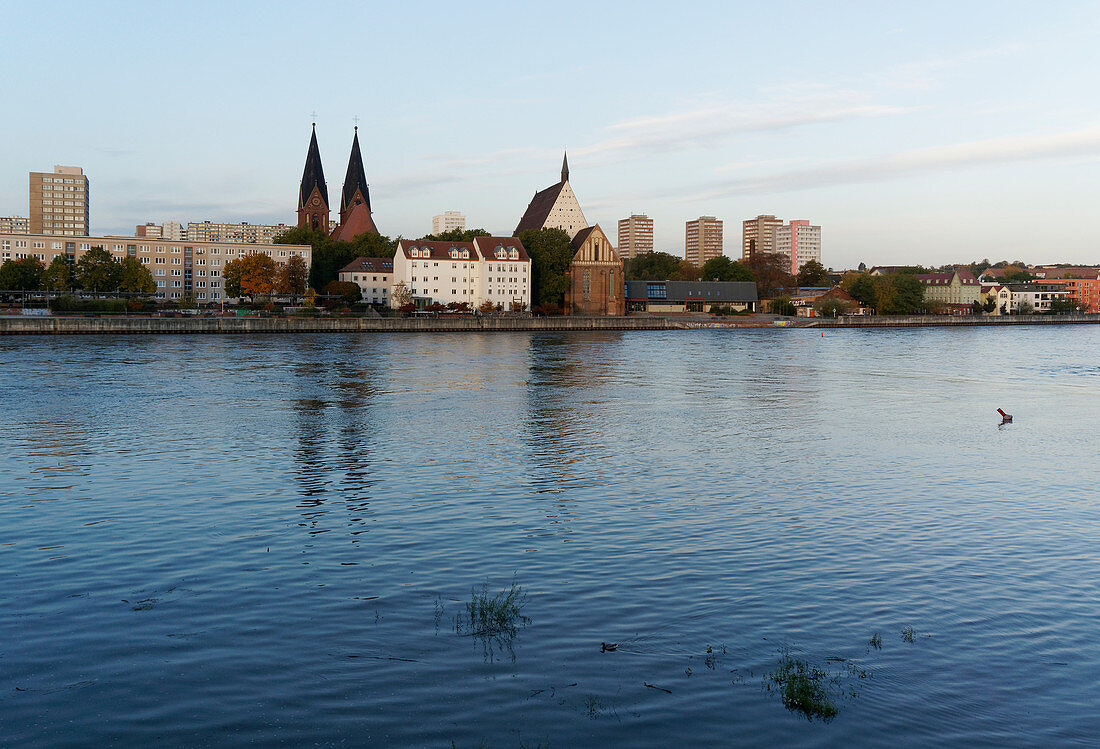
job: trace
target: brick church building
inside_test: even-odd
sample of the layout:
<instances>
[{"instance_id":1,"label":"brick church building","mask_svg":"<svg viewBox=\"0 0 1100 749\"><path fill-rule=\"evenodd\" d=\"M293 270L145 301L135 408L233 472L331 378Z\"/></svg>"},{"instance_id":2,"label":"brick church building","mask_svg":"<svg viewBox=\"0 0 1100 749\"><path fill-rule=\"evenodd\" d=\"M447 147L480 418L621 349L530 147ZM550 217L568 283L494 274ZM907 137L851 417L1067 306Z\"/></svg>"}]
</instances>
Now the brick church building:
<instances>
[{"instance_id":1,"label":"brick church building","mask_svg":"<svg viewBox=\"0 0 1100 749\"><path fill-rule=\"evenodd\" d=\"M368 187L356 129L340 201L340 219L338 225L330 226L330 208L328 191L321 162L314 123L299 192L298 209L298 227L306 226L330 235L334 240L347 241L363 233L379 233L373 220Z\"/></svg>"}]
</instances>

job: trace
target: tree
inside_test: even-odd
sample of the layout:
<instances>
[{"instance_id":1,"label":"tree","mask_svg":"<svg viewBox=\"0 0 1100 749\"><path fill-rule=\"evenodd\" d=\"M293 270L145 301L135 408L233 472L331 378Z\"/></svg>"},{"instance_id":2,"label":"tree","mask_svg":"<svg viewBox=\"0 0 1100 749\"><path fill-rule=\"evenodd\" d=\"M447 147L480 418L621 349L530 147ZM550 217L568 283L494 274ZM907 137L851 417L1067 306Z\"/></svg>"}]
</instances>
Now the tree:
<instances>
[{"instance_id":1,"label":"tree","mask_svg":"<svg viewBox=\"0 0 1100 749\"><path fill-rule=\"evenodd\" d=\"M756 280L760 297L766 299L776 295L781 290L791 288L795 279L789 272L789 261L786 256L778 253L755 253L745 264Z\"/></svg>"},{"instance_id":2,"label":"tree","mask_svg":"<svg viewBox=\"0 0 1100 749\"><path fill-rule=\"evenodd\" d=\"M479 313L484 314L490 314L496 311L496 307L494 303L490 300L485 300L479 305L477 309Z\"/></svg>"},{"instance_id":3,"label":"tree","mask_svg":"<svg viewBox=\"0 0 1100 749\"><path fill-rule=\"evenodd\" d=\"M872 308L876 306L875 287L872 277L867 273L847 273L841 281L840 285L843 290L863 305Z\"/></svg>"},{"instance_id":4,"label":"tree","mask_svg":"<svg viewBox=\"0 0 1100 749\"><path fill-rule=\"evenodd\" d=\"M343 303L352 304L361 300L361 290L357 283L342 281L332 281L324 287L324 294L331 296L338 296Z\"/></svg>"},{"instance_id":5,"label":"tree","mask_svg":"<svg viewBox=\"0 0 1100 749\"><path fill-rule=\"evenodd\" d=\"M412 303L412 294L404 281L399 281L393 288L391 295L391 305L395 308L404 310L404 308Z\"/></svg>"},{"instance_id":6,"label":"tree","mask_svg":"<svg viewBox=\"0 0 1100 749\"><path fill-rule=\"evenodd\" d=\"M794 316L797 311L795 306L788 296L777 296L770 301L770 309L773 314L788 316Z\"/></svg>"},{"instance_id":7,"label":"tree","mask_svg":"<svg viewBox=\"0 0 1100 749\"><path fill-rule=\"evenodd\" d=\"M279 293L291 295L296 302L297 296L304 293L307 285L308 277L308 269L303 257L294 254L288 260L286 264L281 267L277 281L277 289Z\"/></svg>"},{"instance_id":8,"label":"tree","mask_svg":"<svg viewBox=\"0 0 1100 749\"><path fill-rule=\"evenodd\" d=\"M545 228L525 231L518 237L531 259L532 285L532 297L540 306L555 305L559 307L564 306L564 297L570 286L569 267L572 261L574 253L569 235L565 231L555 228Z\"/></svg>"},{"instance_id":9,"label":"tree","mask_svg":"<svg viewBox=\"0 0 1100 749\"><path fill-rule=\"evenodd\" d=\"M29 291L38 289L44 269L43 264L35 257L26 257L15 260L5 260L0 267L0 290L24 290Z\"/></svg>"},{"instance_id":10,"label":"tree","mask_svg":"<svg viewBox=\"0 0 1100 749\"><path fill-rule=\"evenodd\" d=\"M487 237L492 235L486 230L479 228L474 229L453 229L437 234L429 234L420 238L420 241L440 241L463 242L471 242L476 237Z\"/></svg>"},{"instance_id":11,"label":"tree","mask_svg":"<svg viewBox=\"0 0 1100 749\"><path fill-rule=\"evenodd\" d=\"M1033 277L1028 272L1022 268L1006 268L1006 271L1004 275L1004 281L1008 283L1026 283L1032 281Z\"/></svg>"},{"instance_id":12,"label":"tree","mask_svg":"<svg viewBox=\"0 0 1100 749\"><path fill-rule=\"evenodd\" d=\"M135 257L125 257L119 265L118 288L124 292L150 294L154 293L157 287L154 279L148 268Z\"/></svg>"},{"instance_id":13,"label":"tree","mask_svg":"<svg viewBox=\"0 0 1100 749\"><path fill-rule=\"evenodd\" d=\"M858 271L863 272L867 270L867 268L866 263L861 261L858 265Z\"/></svg>"},{"instance_id":14,"label":"tree","mask_svg":"<svg viewBox=\"0 0 1100 749\"><path fill-rule=\"evenodd\" d=\"M308 227L296 227L279 234L273 241L277 244L309 245L312 249L312 258L308 283L315 288L322 288L329 282L338 278L339 271L359 256L388 258L394 256L398 240L393 240L383 235L369 232L358 235L349 242L336 241L324 233Z\"/></svg>"},{"instance_id":15,"label":"tree","mask_svg":"<svg viewBox=\"0 0 1100 749\"><path fill-rule=\"evenodd\" d=\"M1034 313L1034 307L1030 302L1025 300L1021 300L1017 308L1017 315L1030 315Z\"/></svg>"},{"instance_id":16,"label":"tree","mask_svg":"<svg viewBox=\"0 0 1100 749\"><path fill-rule=\"evenodd\" d=\"M626 280L672 280L677 278L681 271L681 263L683 259L667 253L658 251L641 254L624 262L624 276Z\"/></svg>"},{"instance_id":17,"label":"tree","mask_svg":"<svg viewBox=\"0 0 1100 749\"><path fill-rule=\"evenodd\" d=\"M86 252L76 264L75 274L77 282L83 289L95 292L104 291L113 291L118 288L121 274L121 267L107 251L102 246L95 246Z\"/></svg>"},{"instance_id":18,"label":"tree","mask_svg":"<svg viewBox=\"0 0 1100 749\"><path fill-rule=\"evenodd\" d=\"M897 274L893 279L896 292L894 303L894 314L912 314L920 311L923 307L924 295L924 284L912 274Z\"/></svg>"},{"instance_id":19,"label":"tree","mask_svg":"<svg viewBox=\"0 0 1100 749\"><path fill-rule=\"evenodd\" d=\"M994 312L997 308L997 304L996 297L990 295L986 300L981 306L982 311L988 314Z\"/></svg>"},{"instance_id":20,"label":"tree","mask_svg":"<svg viewBox=\"0 0 1100 749\"><path fill-rule=\"evenodd\" d=\"M802 265L797 274L797 286L816 287L828 285L828 275L826 270L818 260L812 259Z\"/></svg>"},{"instance_id":21,"label":"tree","mask_svg":"<svg viewBox=\"0 0 1100 749\"><path fill-rule=\"evenodd\" d=\"M1051 300L1050 304L1049 313L1053 315L1068 314L1075 314L1078 310L1078 302L1075 298L1068 297L1056 297Z\"/></svg>"},{"instance_id":22,"label":"tree","mask_svg":"<svg viewBox=\"0 0 1100 749\"><path fill-rule=\"evenodd\" d=\"M835 317L841 315L848 314L852 309L852 304L846 300L832 296L815 302L813 306L817 316L824 317Z\"/></svg>"},{"instance_id":23,"label":"tree","mask_svg":"<svg viewBox=\"0 0 1100 749\"><path fill-rule=\"evenodd\" d=\"M273 294L279 272L279 264L265 253L254 252L229 262L223 270L226 294L231 297L249 296L253 298Z\"/></svg>"},{"instance_id":24,"label":"tree","mask_svg":"<svg viewBox=\"0 0 1100 749\"><path fill-rule=\"evenodd\" d=\"M66 292L72 289L73 283L73 276L72 269L66 256L57 254L45 270L40 280L41 285L50 290Z\"/></svg>"},{"instance_id":25,"label":"tree","mask_svg":"<svg viewBox=\"0 0 1100 749\"><path fill-rule=\"evenodd\" d=\"M722 282L755 282L755 277L741 262L735 261L724 255L720 255L709 260L702 266L701 273L703 280L710 281L714 280Z\"/></svg>"}]
</instances>

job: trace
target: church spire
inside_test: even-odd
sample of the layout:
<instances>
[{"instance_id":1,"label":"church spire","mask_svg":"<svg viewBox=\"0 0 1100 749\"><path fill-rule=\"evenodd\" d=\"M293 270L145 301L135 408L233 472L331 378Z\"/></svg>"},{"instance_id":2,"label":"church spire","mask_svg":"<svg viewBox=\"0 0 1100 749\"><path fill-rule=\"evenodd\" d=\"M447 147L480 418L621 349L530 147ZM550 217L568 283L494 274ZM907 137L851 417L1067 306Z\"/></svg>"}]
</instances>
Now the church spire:
<instances>
[{"instance_id":1,"label":"church spire","mask_svg":"<svg viewBox=\"0 0 1100 749\"><path fill-rule=\"evenodd\" d=\"M568 182L569 178L569 170L567 160L567 153L564 153L563 158L562 173L561 171L562 182Z\"/></svg>"},{"instance_id":2,"label":"church spire","mask_svg":"<svg viewBox=\"0 0 1100 749\"><path fill-rule=\"evenodd\" d=\"M327 185L324 176L316 135L316 126L313 122L313 129L300 185L298 209L298 226L307 226L328 233L329 209Z\"/></svg>"},{"instance_id":3,"label":"church spire","mask_svg":"<svg viewBox=\"0 0 1100 749\"><path fill-rule=\"evenodd\" d=\"M367 211L371 211L369 191L359 144L356 125L347 171L343 185L340 210L341 224L346 221L348 213L353 206L360 202L365 204Z\"/></svg>"}]
</instances>

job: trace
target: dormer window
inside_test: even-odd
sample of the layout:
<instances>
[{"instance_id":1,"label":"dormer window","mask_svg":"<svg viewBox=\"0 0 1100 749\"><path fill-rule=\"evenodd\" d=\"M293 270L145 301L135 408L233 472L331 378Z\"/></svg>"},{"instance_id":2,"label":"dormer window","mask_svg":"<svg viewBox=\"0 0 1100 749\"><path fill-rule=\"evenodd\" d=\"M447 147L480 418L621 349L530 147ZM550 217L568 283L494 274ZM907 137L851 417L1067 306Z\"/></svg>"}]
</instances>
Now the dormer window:
<instances>
[{"instance_id":1,"label":"dormer window","mask_svg":"<svg viewBox=\"0 0 1100 749\"><path fill-rule=\"evenodd\" d=\"M467 260L469 256L469 252L467 250L463 250L461 253L462 258Z\"/></svg>"},{"instance_id":2,"label":"dormer window","mask_svg":"<svg viewBox=\"0 0 1100 749\"><path fill-rule=\"evenodd\" d=\"M451 248L450 253L450 257L453 259L458 257L458 253L457 249L453 248Z\"/></svg>"},{"instance_id":3,"label":"dormer window","mask_svg":"<svg viewBox=\"0 0 1100 749\"><path fill-rule=\"evenodd\" d=\"M513 260L515 260L519 258L518 251L515 249L511 249L509 253L509 258Z\"/></svg>"}]
</instances>

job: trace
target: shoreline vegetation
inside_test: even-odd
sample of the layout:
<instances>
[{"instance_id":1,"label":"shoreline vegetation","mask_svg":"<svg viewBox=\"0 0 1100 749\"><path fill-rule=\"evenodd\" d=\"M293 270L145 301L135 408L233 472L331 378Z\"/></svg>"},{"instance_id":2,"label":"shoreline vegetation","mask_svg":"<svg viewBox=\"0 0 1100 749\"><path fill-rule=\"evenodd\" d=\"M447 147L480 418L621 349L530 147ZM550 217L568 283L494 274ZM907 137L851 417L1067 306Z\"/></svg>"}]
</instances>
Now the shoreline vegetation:
<instances>
[{"instance_id":1,"label":"shoreline vegetation","mask_svg":"<svg viewBox=\"0 0 1100 749\"><path fill-rule=\"evenodd\" d=\"M772 316L719 318L705 316L661 317L642 315L611 317L552 316L548 317L483 317L479 316L388 318L197 317L104 316L21 316L0 316L0 335L117 334L245 334L347 332L488 332L627 330L677 330L761 328L790 329L999 326L1100 323L1100 315L944 316L855 316L836 318L785 318Z\"/></svg>"}]
</instances>

